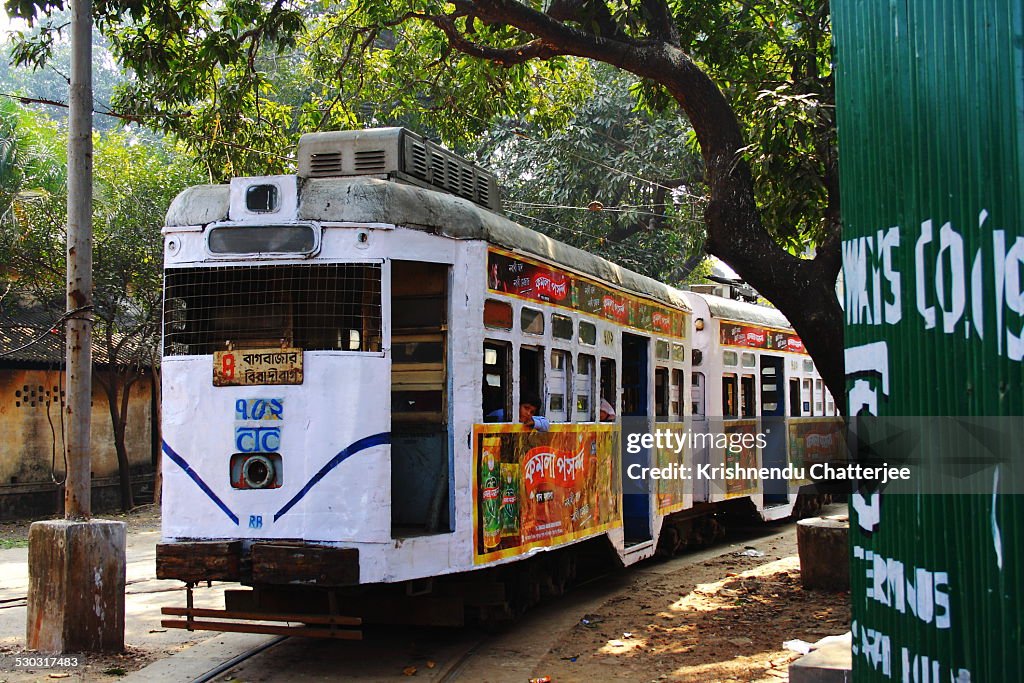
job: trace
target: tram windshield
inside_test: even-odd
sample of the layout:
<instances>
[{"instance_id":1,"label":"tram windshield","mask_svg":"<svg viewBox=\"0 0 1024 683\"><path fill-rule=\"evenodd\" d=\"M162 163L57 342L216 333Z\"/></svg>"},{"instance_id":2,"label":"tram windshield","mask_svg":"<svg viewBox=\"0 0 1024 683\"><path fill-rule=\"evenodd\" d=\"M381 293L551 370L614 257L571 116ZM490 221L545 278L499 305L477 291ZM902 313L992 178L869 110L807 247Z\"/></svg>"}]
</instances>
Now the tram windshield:
<instances>
[{"instance_id":1,"label":"tram windshield","mask_svg":"<svg viewBox=\"0 0 1024 683\"><path fill-rule=\"evenodd\" d=\"M225 349L229 344L236 348L266 348L293 346L307 350L381 352L381 269L379 264L319 264L309 265L237 266L171 269L165 273L165 356L208 354Z\"/></svg>"}]
</instances>

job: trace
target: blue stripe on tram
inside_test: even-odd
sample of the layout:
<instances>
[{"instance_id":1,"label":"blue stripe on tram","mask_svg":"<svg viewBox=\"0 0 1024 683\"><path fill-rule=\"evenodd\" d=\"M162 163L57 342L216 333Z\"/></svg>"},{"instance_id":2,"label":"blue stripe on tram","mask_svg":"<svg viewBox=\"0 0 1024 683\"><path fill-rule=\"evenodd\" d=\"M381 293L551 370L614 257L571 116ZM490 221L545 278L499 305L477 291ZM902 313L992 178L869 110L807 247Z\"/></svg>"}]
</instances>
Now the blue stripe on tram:
<instances>
[{"instance_id":1,"label":"blue stripe on tram","mask_svg":"<svg viewBox=\"0 0 1024 683\"><path fill-rule=\"evenodd\" d=\"M296 504L325 476L342 462L360 451L376 446L390 443L390 432L382 432L357 440L342 450L320 469L299 492L274 515L275 522L290 510Z\"/></svg>"},{"instance_id":2,"label":"blue stripe on tram","mask_svg":"<svg viewBox=\"0 0 1024 683\"><path fill-rule=\"evenodd\" d=\"M181 467L184 471L215 504L237 525L239 522L238 518L201 478L182 457L178 454L165 442L162 442L162 451L174 462Z\"/></svg>"}]
</instances>

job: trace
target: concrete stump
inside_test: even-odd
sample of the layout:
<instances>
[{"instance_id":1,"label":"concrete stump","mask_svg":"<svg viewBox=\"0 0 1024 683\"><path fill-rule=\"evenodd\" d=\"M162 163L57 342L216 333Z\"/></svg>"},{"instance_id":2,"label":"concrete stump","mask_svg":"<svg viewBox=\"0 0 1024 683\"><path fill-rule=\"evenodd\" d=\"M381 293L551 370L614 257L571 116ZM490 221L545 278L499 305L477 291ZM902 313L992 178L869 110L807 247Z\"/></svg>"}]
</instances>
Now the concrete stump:
<instances>
[{"instance_id":1,"label":"concrete stump","mask_svg":"<svg viewBox=\"0 0 1024 683\"><path fill-rule=\"evenodd\" d=\"M849 524L847 516L834 516L825 518L821 517L799 520L797 527L797 536L801 573L801 581L804 588L834 591L848 591L850 587L848 538Z\"/></svg>"},{"instance_id":2,"label":"concrete stump","mask_svg":"<svg viewBox=\"0 0 1024 683\"><path fill-rule=\"evenodd\" d=\"M816 649L789 665L789 683L852 683L852 635L848 631L845 635L828 637L816 644Z\"/></svg>"},{"instance_id":3,"label":"concrete stump","mask_svg":"<svg viewBox=\"0 0 1024 683\"><path fill-rule=\"evenodd\" d=\"M51 653L119 652L124 648L126 563L126 525L122 522L98 520L84 521L56 520L32 523L29 536L29 577L26 644L28 649Z\"/></svg>"}]
</instances>

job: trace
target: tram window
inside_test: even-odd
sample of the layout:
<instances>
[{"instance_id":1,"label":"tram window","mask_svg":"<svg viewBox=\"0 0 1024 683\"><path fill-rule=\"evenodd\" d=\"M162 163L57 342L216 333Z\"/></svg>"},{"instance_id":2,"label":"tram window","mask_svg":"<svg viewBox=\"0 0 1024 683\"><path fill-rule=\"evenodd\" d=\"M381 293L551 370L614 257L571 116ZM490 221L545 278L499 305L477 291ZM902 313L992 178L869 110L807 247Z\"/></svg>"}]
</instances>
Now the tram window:
<instances>
[{"instance_id":1,"label":"tram window","mask_svg":"<svg viewBox=\"0 0 1024 683\"><path fill-rule=\"evenodd\" d=\"M543 312L535 309L524 307L521 311L521 330L525 333L535 335L544 335L544 316Z\"/></svg>"},{"instance_id":2,"label":"tram window","mask_svg":"<svg viewBox=\"0 0 1024 683\"><path fill-rule=\"evenodd\" d=\"M751 375L743 375L741 381L742 417L747 418L756 417L756 405L755 378Z\"/></svg>"},{"instance_id":3,"label":"tram window","mask_svg":"<svg viewBox=\"0 0 1024 683\"><path fill-rule=\"evenodd\" d=\"M669 360L670 356L670 349L669 342L662 340L656 340L655 347L655 358L661 360Z\"/></svg>"},{"instance_id":4,"label":"tram window","mask_svg":"<svg viewBox=\"0 0 1024 683\"><path fill-rule=\"evenodd\" d=\"M615 409L616 414L618 414L617 389L618 383L615 360L610 358L601 358L600 365L600 397Z\"/></svg>"},{"instance_id":5,"label":"tram window","mask_svg":"<svg viewBox=\"0 0 1024 683\"><path fill-rule=\"evenodd\" d=\"M734 375L724 375L722 379L722 411L723 417L730 418L738 417L738 394L737 377Z\"/></svg>"},{"instance_id":6,"label":"tram window","mask_svg":"<svg viewBox=\"0 0 1024 683\"><path fill-rule=\"evenodd\" d=\"M802 413L805 415L812 415L812 380L807 378L803 379L803 386L801 394L802 400Z\"/></svg>"},{"instance_id":7,"label":"tram window","mask_svg":"<svg viewBox=\"0 0 1024 683\"><path fill-rule=\"evenodd\" d=\"M705 418L705 378L703 373L691 373L691 415L699 419Z\"/></svg>"},{"instance_id":8,"label":"tram window","mask_svg":"<svg viewBox=\"0 0 1024 683\"><path fill-rule=\"evenodd\" d=\"M742 367L747 368L751 368L756 366L756 361L755 357L753 353L743 353L741 357Z\"/></svg>"},{"instance_id":9,"label":"tram window","mask_svg":"<svg viewBox=\"0 0 1024 683\"><path fill-rule=\"evenodd\" d=\"M674 362L684 363L686 359L686 349L684 345L679 343L673 343L672 346L671 357Z\"/></svg>"},{"instance_id":10,"label":"tram window","mask_svg":"<svg viewBox=\"0 0 1024 683\"><path fill-rule=\"evenodd\" d=\"M510 378L510 345L505 343L489 341L484 343L483 388L483 394L482 398L484 422L508 422L512 420L511 402L509 376Z\"/></svg>"},{"instance_id":11,"label":"tram window","mask_svg":"<svg viewBox=\"0 0 1024 683\"><path fill-rule=\"evenodd\" d=\"M683 385L684 371L677 369L673 369L671 373L671 380L669 400L670 406L670 416L676 419L681 419L683 416Z\"/></svg>"},{"instance_id":12,"label":"tram window","mask_svg":"<svg viewBox=\"0 0 1024 683\"><path fill-rule=\"evenodd\" d=\"M583 321L580 321L579 326L579 343L594 346L597 342L597 330L595 325L591 323Z\"/></svg>"},{"instance_id":13,"label":"tram window","mask_svg":"<svg viewBox=\"0 0 1024 683\"><path fill-rule=\"evenodd\" d=\"M793 417L798 417L801 415L800 396L800 383L799 379L789 379L789 415Z\"/></svg>"},{"instance_id":14,"label":"tram window","mask_svg":"<svg viewBox=\"0 0 1024 683\"><path fill-rule=\"evenodd\" d=\"M655 368L655 416L657 421L666 421L669 416L669 372L667 368L661 367Z\"/></svg>"},{"instance_id":15,"label":"tram window","mask_svg":"<svg viewBox=\"0 0 1024 683\"><path fill-rule=\"evenodd\" d=\"M814 371L814 366L813 361L809 359L805 359L803 362L803 369L805 373L810 373Z\"/></svg>"},{"instance_id":16,"label":"tram window","mask_svg":"<svg viewBox=\"0 0 1024 683\"><path fill-rule=\"evenodd\" d=\"M815 406L815 415L824 415L823 406L823 384L821 379L815 379L815 394L814 398Z\"/></svg>"},{"instance_id":17,"label":"tram window","mask_svg":"<svg viewBox=\"0 0 1024 683\"><path fill-rule=\"evenodd\" d=\"M834 402L830 394L826 393L826 415L835 415L835 409Z\"/></svg>"},{"instance_id":18,"label":"tram window","mask_svg":"<svg viewBox=\"0 0 1024 683\"><path fill-rule=\"evenodd\" d=\"M552 336L559 339L573 340L573 319L567 316L556 314L552 314Z\"/></svg>"},{"instance_id":19,"label":"tram window","mask_svg":"<svg viewBox=\"0 0 1024 683\"><path fill-rule=\"evenodd\" d=\"M489 299L485 301L484 310L484 323L485 327L496 329L511 330L513 323L513 310L511 304L497 300Z\"/></svg>"},{"instance_id":20,"label":"tram window","mask_svg":"<svg viewBox=\"0 0 1024 683\"><path fill-rule=\"evenodd\" d=\"M279 348L282 342L307 350L351 350L369 352L381 352L381 264L273 265L170 269L165 277L165 354L169 356L209 354L224 349L228 342L239 348Z\"/></svg>"},{"instance_id":21,"label":"tram window","mask_svg":"<svg viewBox=\"0 0 1024 683\"><path fill-rule=\"evenodd\" d=\"M595 363L594 357L586 354L579 354L577 358L577 372L574 379L575 397L574 419L579 422L590 422L594 420L593 409L593 394Z\"/></svg>"},{"instance_id":22,"label":"tram window","mask_svg":"<svg viewBox=\"0 0 1024 683\"><path fill-rule=\"evenodd\" d=\"M528 396L542 398L542 390L544 386L544 361L542 349L522 346L520 350L519 359L519 378L520 400Z\"/></svg>"},{"instance_id":23,"label":"tram window","mask_svg":"<svg viewBox=\"0 0 1024 683\"><path fill-rule=\"evenodd\" d=\"M738 354L733 351L723 351L723 364L727 366L736 366L738 363Z\"/></svg>"},{"instance_id":24,"label":"tram window","mask_svg":"<svg viewBox=\"0 0 1024 683\"><path fill-rule=\"evenodd\" d=\"M549 409L547 416L553 421L567 421L569 416L565 396L567 395L571 380L570 373L569 352L561 350L552 350L550 372L548 380Z\"/></svg>"}]
</instances>

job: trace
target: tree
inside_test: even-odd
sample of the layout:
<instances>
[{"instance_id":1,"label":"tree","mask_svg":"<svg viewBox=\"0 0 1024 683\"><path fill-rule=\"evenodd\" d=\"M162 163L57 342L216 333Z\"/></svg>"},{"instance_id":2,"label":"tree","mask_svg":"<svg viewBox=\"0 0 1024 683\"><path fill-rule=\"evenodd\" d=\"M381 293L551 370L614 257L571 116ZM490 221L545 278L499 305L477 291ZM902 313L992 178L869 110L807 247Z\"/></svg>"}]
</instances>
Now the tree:
<instances>
[{"instance_id":1,"label":"tree","mask_svg":"<svg viewBox=\"0 0 1024 683\"><path fill-rule=\"evenodd\" d=\"M106 395L119 469L122 508L133 507L126 437L130 389L149 368L155 368L159 357L162 259L161 227L166 206L181 189L199 181L195 163L172 146L120 133L98 135L95 146L94 209L94 342L101 350L95 361L100 371L93 374ZM66 188L49 175L63 169L61 129L51 123L38 121L39 115L19 112L45 133L37 137L44 143L37 147L39 176L27 175L4 220L0 220L0 260L8 269L1 275L25 298L49 311L56 321L64 312ZM31 136L13 131L17 139L26 140Z\"/></svg>"},{"instance_id":2,"label":"tree","mask_svg":"<svg viewBox=\"0 0 1024 683\"><path fill-rule=\"evenodd\" d=\"M142 119L209 147L212 177L239 172L244 164L261 163L250 151L280 149L288 137L281 131L378 123L403 116L428 120L449 144L466 145L496 117L523 113L547 131L569 120L572 107L588 95L579 78L591 62L608 64L641 79L634 92L641 106L654 113L676 106L688 118L701 156L708 198L704 211L708 252L721 258L788 317L806 344L837 401L844 405L841 309L834 289L841 262L838 182L835 168L828 3L810 0L698 2L591 0L455 0L350 1L336 6L298 0L234 0L211 7L195 0L105 0L94 5L97 22L109 38L114 55L136 75L118 103L138 107ZM267 66L277 59L293 60L308 86L294 92L302 103L266 99L278 85ZM7 0L9 13L33 19L59 5L51 0ZM44 58L47 30L22 40L15 55L27 62ZM810 242L818 245L814 259L798 256Z\"/></svg>"},{"instance_id":3,"label":"tree","mask_svg":"<svg viewBox=\"0 0 1024 683\"><path fill-rule=\"evenodd\" d=\"M0 60L0 92L18 97L28 110L37 112L51 119L61 121L66 119L70 65L70 40L55 32L53 43L49 46L52 53L43 69L16 68L6 60ZM116 85L125 78L111 55L107 41L99 31L93 31L93 81L94 113L100 115L94 117L94 127L99 130L115 130L123 126L124 121L116 116L103 116L111 111L111 102ZM70 12L60 12L51 17L52 25L60 27L70 22Z\"/></svg>"},{"instance_id":4,"label":"tree","mask_svg":"<svg viewBox=\"0 0 1024 683\"><path fill-rule=\"evenodd\" d=\"M760 207L749 155L760 150L749 147L735 107L753 106L768 98L763 80L790 64L787 84L827 92L827 35L818 30L828 24L827 4L795 1L781 7L768 3L677 4L662 0L644 0L635 4L589 0L553 0L545 8L508 0L481 0L450 5L411 3L399 17L427 22L443 31L452 47L461 53L506 66L573 55L610 64L649 81L648 99L656 103L661 94L672 98L687 116L700 146L710 196L705 213L709 252L721 258L787 316L803 339L840 406L845 406L841 309L834 289L841 263L837 176L829 136L813 124L794 131L792 138L821 154L825 165L811 182L815 191L808 200L806 183L798 197L806 211L788 215L787 193L795 184L761 174L762 183L777 182L782 191ZM814 259L795 257L776 240L814 230L821 236ZM757 96L749 102L749 85L726 81L722 84L735 95L732 102L712 76L755 75L760 71L765 77L753 81ZM801 101L821 96L779 84L790 105L776 99L775 111L783 114ZM377 24L395 20L394 11L374 6L369 13ZM754 159L766 170L777 168L778 149ZM781 132L768 130L761 142L774 141ZM822 209L824 214L816 220L808 219L808 211ZM703 65L690 52L699 49L707 58ZM771 70L755 60L775 58ZM733 41L754 36L744 47ZM761 213L773 219L770 232ZM801 39L808 34L814 39L809 46Z\"/></svg>"},{"instance_id":5,"label":"tree","mask_svg":"<svg viewBox=\"0 0 1024 683\"><path fill-rule=\"evenodd\" d=\"M628 93L638 80L602 64L593 70L593 89L564 126L549 132L533 121L501 119L482 137L475 154L481 163L495 172L505 193L503 202L510 217L558 239L621 264L643 274L672 283L682 282L704 258L704 229L700 214L704 201L700 155L674 141L685 138L690 131L688 123L674 112L635 111L636 100Z\"/></svg>"}]
</instances>

